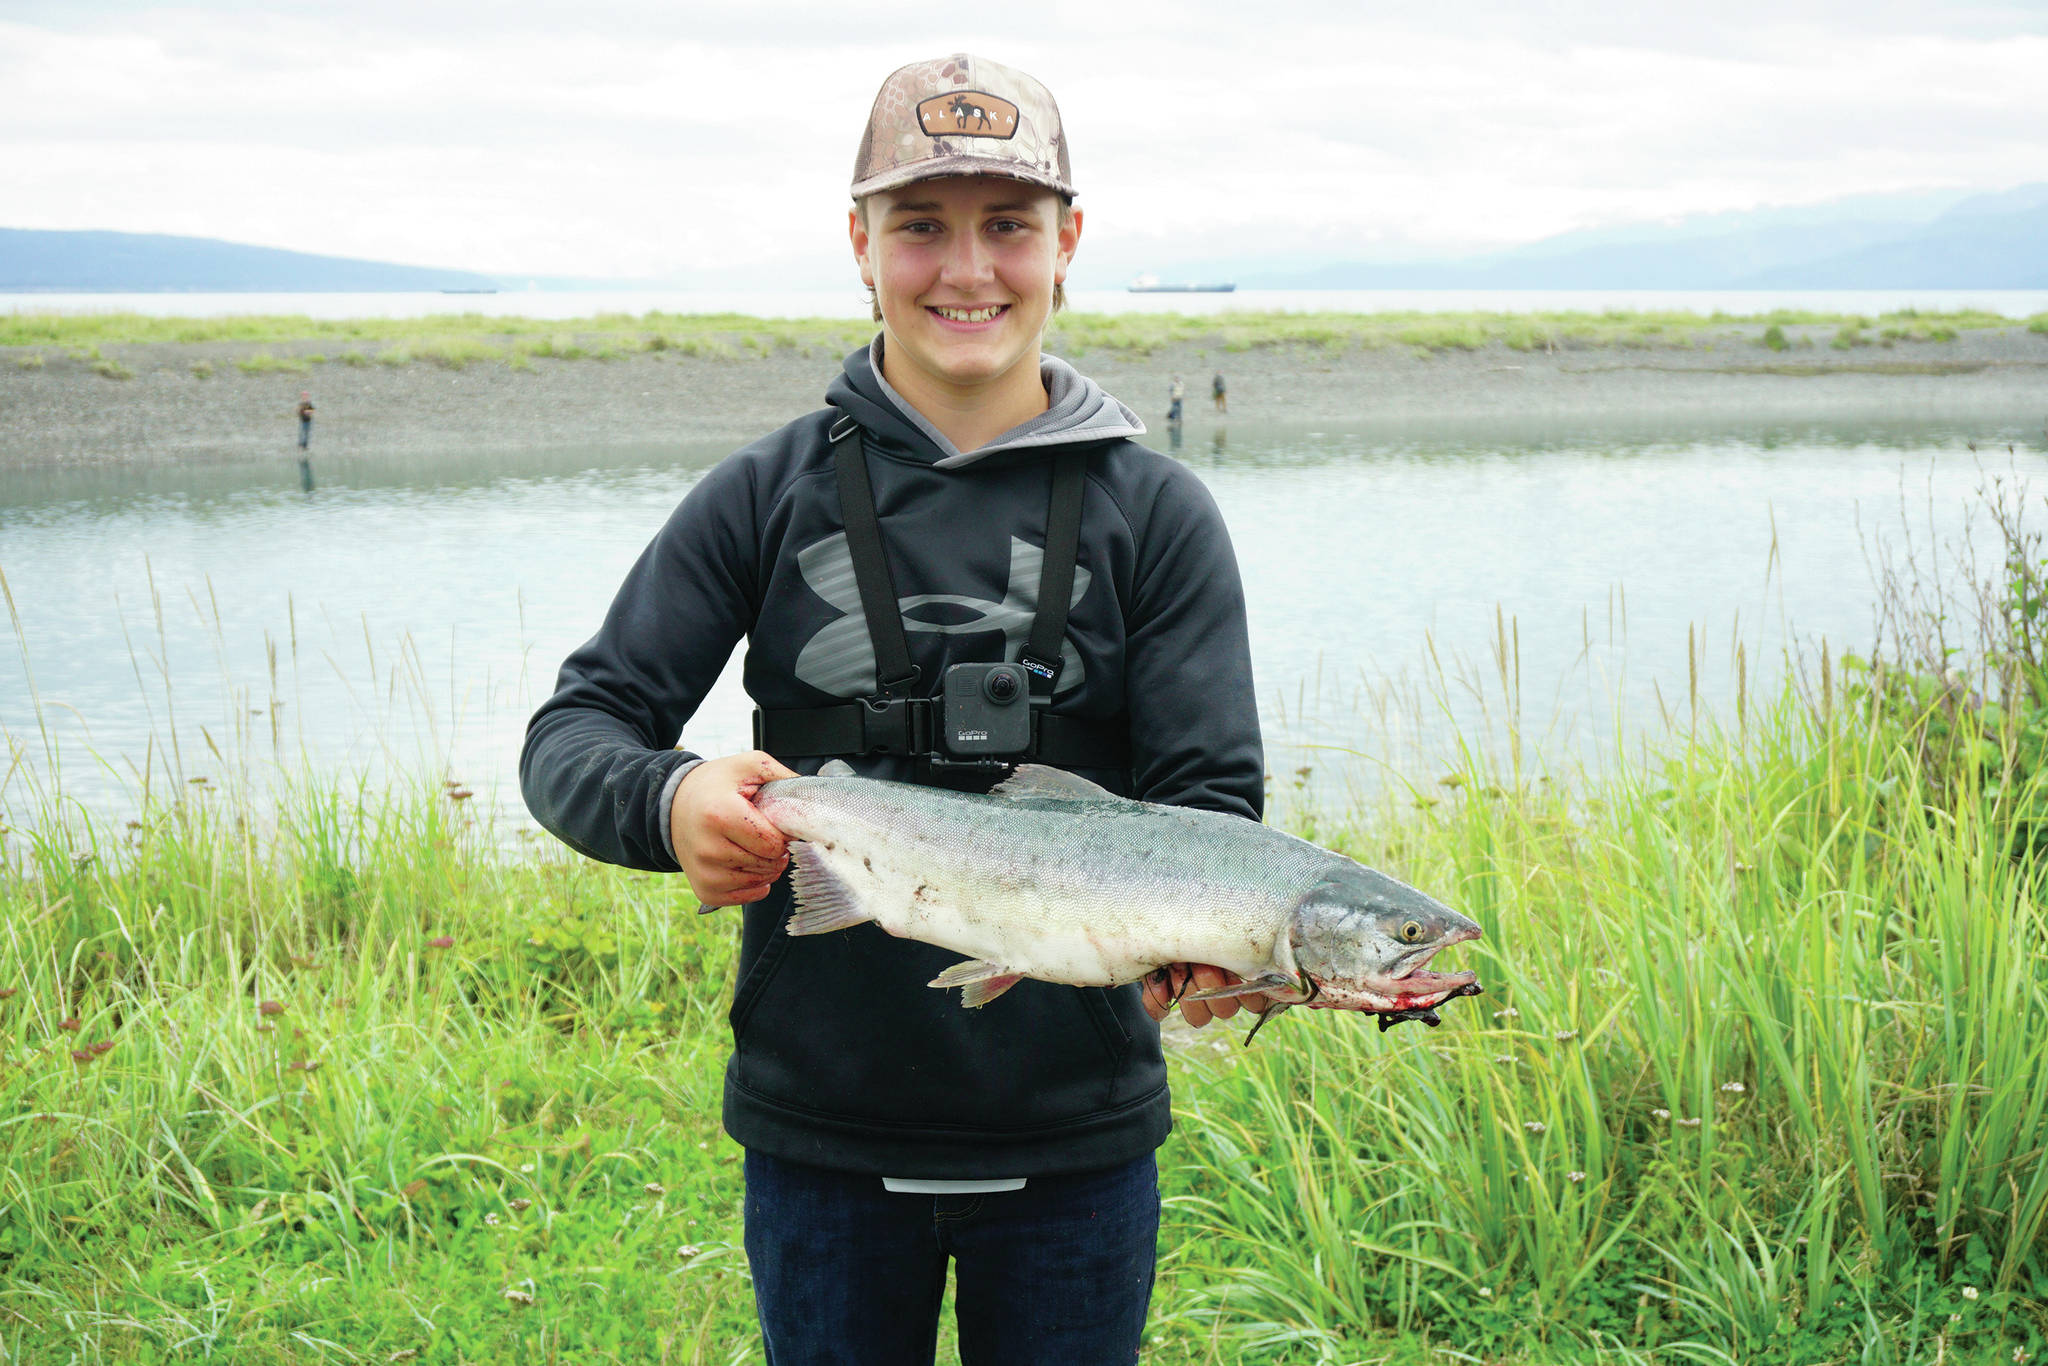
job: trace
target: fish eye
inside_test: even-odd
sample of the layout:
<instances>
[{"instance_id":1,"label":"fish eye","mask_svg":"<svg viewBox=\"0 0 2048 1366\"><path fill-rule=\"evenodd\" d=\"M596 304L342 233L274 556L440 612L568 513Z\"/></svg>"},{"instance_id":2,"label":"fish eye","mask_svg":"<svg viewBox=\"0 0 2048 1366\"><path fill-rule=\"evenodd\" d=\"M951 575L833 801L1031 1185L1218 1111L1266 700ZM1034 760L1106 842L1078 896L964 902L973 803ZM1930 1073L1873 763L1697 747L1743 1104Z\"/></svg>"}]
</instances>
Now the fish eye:
<instances>
[{"instance_id":1,"label":"fish eye","mask_svg":"<svg viewBox=\"0 0 2048 1366\"><path fill-rule=\"evenodd\" d=\"M1423 928L1420 923L1414 920L1409 920L1400 927L1400 935L1404 942L1411 943L1417 943L1423 936Z\"/></svg>"}]
</instances>

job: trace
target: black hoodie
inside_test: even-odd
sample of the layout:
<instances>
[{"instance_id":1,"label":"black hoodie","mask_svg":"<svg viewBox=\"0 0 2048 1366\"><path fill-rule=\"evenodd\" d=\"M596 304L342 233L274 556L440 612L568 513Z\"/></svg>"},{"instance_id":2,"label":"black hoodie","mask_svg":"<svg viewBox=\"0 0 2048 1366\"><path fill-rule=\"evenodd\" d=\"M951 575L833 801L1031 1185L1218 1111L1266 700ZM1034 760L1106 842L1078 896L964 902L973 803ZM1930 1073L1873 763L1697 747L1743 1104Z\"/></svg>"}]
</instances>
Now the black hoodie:
<instances>
[{"instance_id":1,"label":"black hoodie","mask_svg":"<svg viewBox=\"0 0 2048 1366\"><path fill-rule=\"evenodd\" d=\"M1043 360L1050 409L978 451L961 454L892 393L867 348L850 355L820 410L727 457L690 491L627 576L598 634L566 659L555 694L532 718L520 764L524 799L540 822L585 855L637 868L676 871L666 825L676 782L698 756L672 745L743 638L745 690L763 708L827 706L874 691L873 656L847 560L828 430L844 414L861 425L886 547L913 657L929 683L955 663L1016 659L1034 616L1049 494L1050 451L1084 446L1088 475L1065 659L1051 709L1125 725L1132 743L1130 768L1076 770L1111 790L1145 800L1260 816L1264 778L1241 585L1223 521L1207 491L1188 469L1128 439L1143 429L1129 410L1059 360ZM1158 1029L1144 1013L1139 988L1077 988L1027 980L977 1011L925 984L959 955L888 935L872 924L813 938L781 933L790 910L787 878L744 913L723 1121L735 1140L782 1158L843 1170L934 1179L1029 1176L1110 1166L1156 1148L1170 1127ZM870 776L912 780L906 761L879 756L851 761Z\"/></svg>"}]
</instances>

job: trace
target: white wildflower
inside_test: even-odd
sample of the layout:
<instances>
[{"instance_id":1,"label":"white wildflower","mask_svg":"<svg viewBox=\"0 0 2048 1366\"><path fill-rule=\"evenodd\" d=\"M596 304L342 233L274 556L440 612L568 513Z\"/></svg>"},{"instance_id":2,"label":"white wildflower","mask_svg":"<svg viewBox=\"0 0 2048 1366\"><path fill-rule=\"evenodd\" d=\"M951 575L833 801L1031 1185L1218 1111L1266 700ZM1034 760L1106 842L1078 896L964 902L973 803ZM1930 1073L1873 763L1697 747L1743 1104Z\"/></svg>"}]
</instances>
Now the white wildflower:
<instances>
[{"instance_id":1,"label":"white wildflower","mask_svg":"<svg viewBox=\"0 0 2048 1366\"><path fill-rule=\"evenodd\" d=\"M1980 1292L1978 1288L1974 1286L1965 1286L1962 1290L1962 1296L1967 1300L1974 1301L1979 1298Z\"/></svg>"},{"instance_id":2,"label":"white wildflower","mask_svg":"<svg viewBox=\"0 0 2048 1366\"><path fill-rule=\"evenodd\" d=\"M1657 1108L1652 1111L1654 1117L1661 1120L1668 1120L1671 1116L1671 1112L1667 1109L1661 1108Z\"/></svg>"},{"instance_id":3,"label":"white wildflower","mask_svg":"<svg viewBox=\"0 0 2048 1366\"><path fill-rule=\"evenodd\" d=\"M1689 1118L1680 1118L1676 1122L1680 1127L1695 1128L1699 1127L1701 1123L1700 1119L1696 1117Z\"/></svg>"},{"instance_id":4,"label":"white wildflower","mask_svg":"<svg viewBox=\"0 0 2048 1366\"><path fill-rule=\"evenodd\" d=\"M665 1188L661 1183L655 1182L649 1182L645 1184L644 1189L648 1194L659 1197L665 1195Z\"/></svg>"},{"instance_id":5,"label":"white wildflower","mask_svg":"<svg viewBox=\"0 0 2048 1366\"><path fill-rule=\"evenodd\" d=\"M1572 1171L1565 1174L1567 1181L1577 1184L1585 1179L1586 1175L1583 1171Z\"/></svg>"},{"instance_id":6,"label":"white wildflower","mask_svg":"<svg viewBox=\"0 0 2048 1366\"><path fill-rule=\"evenodd\" d=\"M1571 1029L1557 1031L1554 1035L1554 1039L1559 1042L1564 1042L1569 1041L1577 1036L1578 1031Z\"/></svg>"},{"instance_id":7,"label":"white wildflower","mask_svg":"<svg viewBox=\"0 0 2048 1366\"><path fill-rule=\"evenodd\" d=\"M1723 1092L1727 1093L1740 1094L1746 1091L1745 1083L1731 1080L1722 1084L1719 1089Z\"/></svg>"},{"instance_id":8,"label":"white wildflower","mask_svg":"<svg viewBox=\"0 0 2048 1366\"><path fill-rule=\"evenodd\" d=\"M1547 1126L1544 1122L1532 1120L1524 1123L1525 1129L1532 1133L1539 1134L1546 1132Z\"/></svg>"}]
</instances>

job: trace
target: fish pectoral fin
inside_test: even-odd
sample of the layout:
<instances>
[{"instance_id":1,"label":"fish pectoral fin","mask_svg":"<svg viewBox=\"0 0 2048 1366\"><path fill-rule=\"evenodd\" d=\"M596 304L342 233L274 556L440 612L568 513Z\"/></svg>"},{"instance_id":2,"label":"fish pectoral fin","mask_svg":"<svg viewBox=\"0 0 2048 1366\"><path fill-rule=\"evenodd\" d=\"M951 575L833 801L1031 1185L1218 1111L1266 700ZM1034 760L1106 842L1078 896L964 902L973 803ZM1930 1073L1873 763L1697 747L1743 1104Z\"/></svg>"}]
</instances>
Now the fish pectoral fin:
<instances>
[{"instance_id":1,"label":"fish pectoral fin","mask_svg":"<svg viewBox=\"0 0 2048 1366\"><path fill-rule=\"evenodd\" d=\"M991 790L991 795L1012 799L1053 797L1101 803L1128 804L1130 800L1118 796L1090 781L1055 767L1036 764L1022 764L1017 767L1010 776Z\"/></svg>"},{"instance_id":2,"label":"fish pectoral fin","mask_svg":"<svg viewBox=\"0 0 2048 1366\"><path fill-rule=\"evenodd\" d=\"M966 1008L978 1008L992 1001L1023 979L1022 974L1005 974L968 984L962 988L961 1005Z\"/></svg>"},{"instance_id":3,"label":"fish pectoral fin","mask_svg":"<svg viewBox=\"0 0 2048 1366\"><path fill-rule=\"evenodd\" d=\"M1269 973L1254 979L1200 991L1187 992L1180 999L1184 1001L1210 1001L1266 992L1291 989L1295 985L1291 979L1278 973Z\"/></svg>"},{"instance_id":4,"label":"fish pectoral fin","mask_svg":"<svg viewBox=\"0 0 2048 1366\"><path fill-rule=\"evenodd\" d=\"M997 964L973 959L967 959L950 967L928 983L931 987L944 989L958 986L962 988L962 1005L969 1008L977 1008L995 999L1021 979L1022 975Z\"/></svg>"},{"instance_id":5,"label":"fish pectoral fin","mask_svg":"<svg viewBox=\"0 0 2048 1366\"><path fill-rule=\"evenodd\" d=\"M828 933L872 920L873 916L863 909L845 884L827 865L824 854L808 841L792 841L789 846L792 868L793 897L797 907L786 925L787 933L794 936Z\"/></svg>"},{"instance_id":6,"label":"fish pectoral fin","mask_svg":"<svg viewBox=\"0 0 2048 1366\"><path fill-rule=\"evenodd\" d=\"M855 770L842 759L831 759L820 768L816 776L827 777L853 777L857 775Z\"/></svg>"}]
</instances>

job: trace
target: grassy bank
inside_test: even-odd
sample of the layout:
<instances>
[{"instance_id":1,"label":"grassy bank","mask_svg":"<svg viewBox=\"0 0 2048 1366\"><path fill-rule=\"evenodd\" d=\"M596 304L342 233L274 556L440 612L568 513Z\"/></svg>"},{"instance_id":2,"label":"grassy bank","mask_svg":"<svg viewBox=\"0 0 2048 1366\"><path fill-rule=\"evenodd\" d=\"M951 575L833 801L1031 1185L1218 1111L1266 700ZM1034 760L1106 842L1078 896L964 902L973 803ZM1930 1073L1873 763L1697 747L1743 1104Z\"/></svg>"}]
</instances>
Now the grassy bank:
<instances>
[{"instance_id":1,"label":"grassy bank","mask_svg":"<svg viewBox=\"0 0 2048 1366\"><path fill-rule=\"evenodd\" d=\"M2039 810L2040 777L1954 794L1929 790L1909 726L1862 691L1782 704L1737 730L1677 742L1651 767L1578 788L1474 764L1431 787L1435 803L1316 833L1373 864L1400 871L1478 916L1488 938L1469 955L1490 994L1446 1009L1444 1029L1379 1032L1348 1016L1289 1017L1247 1049L1196 1047L1179 1062L1177 1134L1165 1151L1169 1250L1154 1318L1161 1361L1418 1361L1442 1347L1490 1360L2002 1360L2048 1347L2048 971L2036 865L2011 857L2015 809ZM9 817L0 942L0 1349L17 1361L388 1361L721 1361L750 1359L749 1299L739 1241L736 1152L716 1126L732 929L698 919L678 881L594 866L547 847L492 853L456 792L384 795L306 786L261 820L229 793L199 785L111 830L53 809Z\"/></svg>"},{"instance_id":2,"label":"grassy bank","mask_svg":"<svg viewBox=\"0 0 2048 1366\"><path fill-rule=\"evenodd\" d=\"M457 369L483 362L529 367L534 359L603 360L661 351L737 362L787 349L838 355L871 336L870 325L850 319L780 319L650 312L557 320L454 314L395 319L315 319L295 314L166 319L131 313L0 314L0 347L16 348L15 365L33 369L47 362L44 350L105 366L113 379L120 365L99 348L159 344L218 344L227 355L193 362L202 379L231 364L249 372L310 371L313 367L430 364ZM1763 349L1888 347L1900 342L1953 340L1964 331L2029 327L2048 334L2048 314L2025 323L1983 312L1923 313L1909 310L1875 316L1789 311L1752 315L1683 312L1389 313L1061 314L1051 326L1047 344L1058 354L1146 354L1166 346L1193 345L1229 353L1261 348L1473 350L1496 344L1515 350L1738 347Z\"/></svg>"},{"instance_id":3,"label":"grassy bank","mask_svg":"<svg viewBox=\"0 0 2048 1366\"><path fill-rule=\"evenodd\" d=\"M1326 1016L1280 1021L1250 1051L1197 1049L1182 1059L1158 1332L1161 1360L1426 1360L1433 1345L1509 1362L1667 1354L1705 1360L2004 1360L2048 1346L2048 972L2036 865L2011 857L2014 811L2040 809L2039 774L1957 795L1929 791L1910 730L1865 692L1810 706L1789 698L1742 729L1675 744L1656 765L1580 789L1471 765L1409 816L1320 831L1336 845L1442 892L1488 927L1472 962L1490 988L1433 1034ZM6 833L0 986L0 1343L14 1360L161 1361L204 1350L223 1362L378 1360L416 1349L424 1362L747 1360L749 1304L739 1241L735 1152L716 1129L731 929L698 920L676 881L596 867L549 849L493 854L453 793L390 797L310 786L259 822L228 793L196 787L113 831L49 810Z\"/></svg>"},{"instance_id":4,"label":"grassy bank","mask_svg":"<svg viewBox=\"0 0 2048 1366\"><path fill-rule=\"evenodd\" d=\"M1168 1202L1152 1359L1162 1362L2023 1362L2048 1350L2048 973L2041 856L2048 850L2048 565L2015 522L1982 615L1990 648L1968 669L1944 637L1964 608L1896 582L1876 664L1812 659L1774 702L1672 734L1598 778L1468 753L1452 771L1419 773L1380 809L1302 814L1306 833L1439 893L1483 922L1487 938L1458 952L1489 994L1446 1007L1439 1031L1296 1011L1243 1050L1222 1030L1176 1057L1177 1130L1162 1154ZM716 1126L733 926L698 918L679 881L592 865L540 839L501 849L463 788L372 791L313 780L268 794L194 781L100 821L30 780L32 735L8 737L0 887L0 1359L28 1362L720 1362L756 1360L738 1221L737 1153Z\"/></svg>"}]
</instances>

